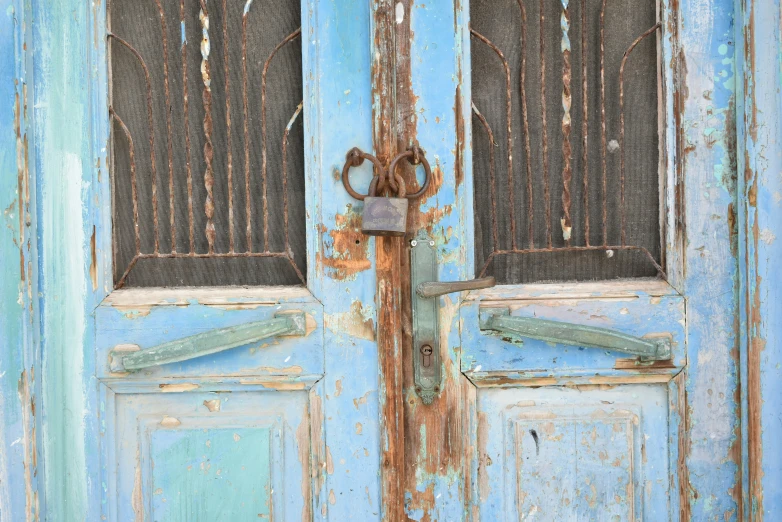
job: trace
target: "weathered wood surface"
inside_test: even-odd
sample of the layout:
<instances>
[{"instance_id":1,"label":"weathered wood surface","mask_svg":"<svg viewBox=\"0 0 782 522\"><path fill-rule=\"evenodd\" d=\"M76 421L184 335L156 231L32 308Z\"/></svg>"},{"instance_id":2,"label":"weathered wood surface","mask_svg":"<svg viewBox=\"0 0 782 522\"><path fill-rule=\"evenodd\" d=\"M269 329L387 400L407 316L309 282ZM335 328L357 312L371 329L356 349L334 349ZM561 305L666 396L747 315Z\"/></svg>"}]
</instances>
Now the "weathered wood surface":
<instances>
[{"instance_id":1,"label":"weathered wood surface","mask_svg":"<svg viewBox=\"0 0 782 522\"><path fill-rule=\"evenodd\" d=\"M779 176L779 0L678 0L665 11L663 47L674 75L665 79L664 96L668 130L664 146L670 191L667 220L670 283L686 300L686 370L672 379L669 370L642 378L668 380L670 468L672 518L696 520L772 520L779 514L779 407L772 398L779 395L778 278L774 272L779 233ZM96 442L101 436L98 413L103 406L96 377L105 358L95 352L101 340L93 315L112 285L108 177L104 3L63 0L6 0L0 5L3 54L0 114L0 201L4 225L0 238L0 385L2 394L0 520L36 519L43 512L49 520L100 520L103 494ZM480 390L462 376L462 370L478 366L461 354L467 314L454 297L442 297L444 393L431 409L421 405L405 373L401 396L393 396L395 420L380 415L390 411L388 384L399 382L390 364L402 361L403 373L409 366L409 332L392 339L393 357L381 362L375 345L377 313L373 241L362 237L355 205L332 179L350 146L372 150L372 119L370 5L352 0L313 2L305 7L305 106L310 222L308 277L314 297L323 302L323 381L306 383L313 455L313 516L333 520L369 520L381 517L380 457L389 447L383 437L400 425L400 401L406 421L391 458L405 462L401 479L386 471L397 490L385 489L385 516L403 511L409 519L465 519L480 494L478 471L462 459L478 448L461 434L479 432ZM469 91L467 7L447 0L422 3L402 2L402 27L387 30L410 38L395 45L410 48L410 80L393 117L406 140L416 137L436 171L433 190L413 213L412 229L421 224L436 236L442 259L440 279L464 279L472 276L472 209L470 164ZM516 373L513 386L564 383L533 380L549 376ZM624 368L613 368L613 358L604 378L628 379ZM396 3L386 23L400 24ZM509 371L519 369L500 360L497 366ZM236 379L225 387L245 386ZM355 426L349 437L343 426Z\"/></svg>"},{"instance_id":2,"label":"weathered wood surface","mask_svg":"<svg viewBox=\"0 0 782 522\"><path fill-rule=\"evenodd\" d=\"M37 520L41 512L41 500L39 494L41 449L39 445L40 407L40 360L35 345L39 306L37 296L37 257L38 245L35 232L36 191L31 162L32 131L31 127L32 93L28 81L30 62L26 49L31 39L30 18L23 1L5 0L0 3L0 44L4 50L0 59L0 173L0 291L0 520Z\"/></svg>"},{"instance_id":3,"label":"weathered wood surface","mask_svg":"<svg viewBox=\"0 0 782 522\"><path fill-rule=\"evenodd\" d=\"M779 269L782 210L780 206L782 160L780 141L782 137L782 95L780 89L782 70L782 7L778 0L742 0L737 2L735 37L740 46L737 55L737 100L738 224L740 275L741 334L742 428L741 432L743 472L742 492L745 497L742 513L746 521L778 520L782 514L782 428L779 398L782 391L782 280Z\"/></svg>"}]
</instances>

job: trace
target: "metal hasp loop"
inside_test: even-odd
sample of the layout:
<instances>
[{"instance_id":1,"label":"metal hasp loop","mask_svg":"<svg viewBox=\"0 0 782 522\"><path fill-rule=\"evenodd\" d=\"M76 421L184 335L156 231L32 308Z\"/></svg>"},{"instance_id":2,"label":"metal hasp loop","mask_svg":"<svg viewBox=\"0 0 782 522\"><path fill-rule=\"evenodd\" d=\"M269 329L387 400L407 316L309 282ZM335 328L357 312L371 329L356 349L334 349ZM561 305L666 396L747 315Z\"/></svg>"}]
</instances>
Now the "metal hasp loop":
<instances>
[{"instance_id":1,"label":"metal hasp loop","mask_svg":"<svg viewBox=\"0 0 782 522\"><path fill-rule=\"evenodd\" d=\"M373 164L373 178L370 184L371 187L369 196L373 196L372 189L381 190L384 188L386 174L383 166L377 158L371 154L365 153L355 146L346 154L346 161L343 167L341 178L346 191L354 198L360 201L364 200L366 196L359 193L353 189L349 179L349 172L350 168L359 166L363 163L365 159L369 159Z\"/></svg>"},{"instance_id":2,"label":"metal hasp loop","mask_svg":"<svg viewBox=\"0 0 782 522\"><path fill-rule=\"evenodd\" d=\"M511 316L508 308L484 308L479 312L480 330L488 330L530 338L552 343L597 348L620 352L640 357L642 361L667 360L671 358L671 341L666 338L642 338L609 329L536 318Z\"/></svg>"},{"instance_id":3,"label":"metal hasp loop","mask_svg":"<svg viewBox=\"0 0 782 522\"><path fill-rule=\"evenodd\" d=\"M431 404L441 391L441 365L439 335L440 296L449 293L490 287L495 285L494 277L489 277L469 281L447 282L438 282L437 250L434 241L420 232L417 237L410 242L413 333L413 362L415 391L421 398L424 404Z\"/></svg>"},{"instance_id":4,"label":"metal hasp loop","mask_svg":"<svg viewBox=\"0 0 782 522\"><path fill-rule=\"evenodd\" d=\"M423 151L419 147L415 146L414 147L397 155L392 161L389 167L388 172L389 183L395 191L396 190L395 181L402 178L396 174L397 165L402 159L406 159L411 165L416 165L420 163L423 167L425 176L423 183L418 191L410 194L400 194L399 197L405 197L410 200L417 199L425 193L431 183L432 177L431 168L429 163L426 159Z\"/></svg>"},{"instance_id":5,"label":"metal hasp loop","mask_svg":"<svg viewBox=\"0 0 782 522\"><path fill-rule=\"evenodd\" d=\"M166 364L185 361L257 342L274 336L302 336L306 334L306 318L304 312L293 312L291 313L278 313L271 319L229 327L216 329L142 350L137 347L132 351L127 348L135 345L124 345L111 351L110 356L111 372L129 372Z\"/></svg>"},{"instance_id":6,"label":"metal hasp loop","mask_svg":"<svg viewBox=\"0 0 782 522\"><path fill-rule=\"evenodd\" d=\"M346 191L355 199L362 201L368 196L373 197L380 195L389 188L400 198L411 200L420 198L426 191L431 183L432 178L431 167L425 156L424 151L415 145L410 149L400 153L393 158L387 171L378 158L355 147L348 151L345 164L343 166L341 178ZM404 179L396 171L398 164L403 159L414 165L421 164L424 170L424 178L423 183L417 192L407 194ZM350 168L360 166L367 159L373 163L373 175L367 195L358 193L351 185L349 177Z\"/></svg>"}]
</instances>

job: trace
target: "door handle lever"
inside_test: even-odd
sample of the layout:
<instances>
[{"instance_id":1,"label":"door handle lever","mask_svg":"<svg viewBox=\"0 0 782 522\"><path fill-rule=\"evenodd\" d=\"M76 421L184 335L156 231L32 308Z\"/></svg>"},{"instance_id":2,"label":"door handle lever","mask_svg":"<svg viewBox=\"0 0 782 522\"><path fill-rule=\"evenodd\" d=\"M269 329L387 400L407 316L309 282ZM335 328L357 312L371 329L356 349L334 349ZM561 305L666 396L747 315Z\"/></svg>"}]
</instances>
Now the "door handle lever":
<instances>
[{"instance_id":1,"label":"door handle lever","mask_svg":"<svg viewBox=\"0 0 782 522\"><path fill-rule=\"evenodd\" d=\"M510 316L509 308L486 308L479 311L480 330L490 330L560 344L598 348L621 352L640 357L642 361L666 360L671 358L671 341L667 338L643 338L610 329L530 317L522 317Z\"/></svg>"},{"instance_id":2,"label":"door handle lever","mask_svg":"<svg viewBox=\"0 0 782 522\"><path fill-rule=\"evenodd\" d=\"M306 318L303 312L278 313L271 319L212 330L187 337L142 350L137 345L120 345L110 352L110 368L112 372L128 372L175 362L180 362L242 346L275 336L293 335L302 336L306 334Z\"/></svg>"},{"instance_id":3,"label":"door handle lever","mask_svg":"<svg viewBox=\"0 0 782 522\"><path fill-rule=\"evenodd\" d=\"M441 391L441 362L439 332L440 301L434 298L448 293L492 287L496 284L494 276L465 281L437 282L438 270L437 250L434 241L422 231L410 242L412 311L413 327L413 363L415 391L425 404L431 404Z\"/></svg>"},{"instance_id":4,"label":"door handle lever","mask_svg":"<svg viewBox=\"0 0 782 522\"><path fill-rule=\"evenodd\" d=\"M457 292L490 288L496 286L496 279L492 276L463 281L455 281L447 282L434 281L419 283L416 287L416 294L422 298L431 298L440 296L451 293Z\"/></svg>"}]
</instances>

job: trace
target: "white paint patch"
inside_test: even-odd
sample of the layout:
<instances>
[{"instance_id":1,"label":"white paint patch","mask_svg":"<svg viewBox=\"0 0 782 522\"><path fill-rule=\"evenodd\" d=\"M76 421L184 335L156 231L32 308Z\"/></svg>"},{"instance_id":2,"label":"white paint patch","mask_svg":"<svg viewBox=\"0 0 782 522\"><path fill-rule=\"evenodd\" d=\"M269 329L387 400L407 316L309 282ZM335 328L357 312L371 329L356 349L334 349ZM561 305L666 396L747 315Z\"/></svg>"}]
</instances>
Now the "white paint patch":
<instances>
[{"instance_id":1,"label":"white paint patch","mask_svg":"<svg viewBox=\"0 0 782 522\"><path fill-rule=\"evenodd\" d=\"M63 152L54 145L58 140L44 140L45 146L42 187L42 226L41 251L53 254L49 257L45 256L42 267L43 279L46 283L48 313L44 315L43 323L44 343L58 356L44 366L42 374L50 376L44 391L44 407L49 404L50 418L44 424L43 445L53 451L45 452L45 465L50 469L69 469L70 478L77 486L70 489L72 506L88 506L86 486L89 482L86 466L75 464L87 462L84 443L86 423L93 413L87 411L88 393L83 384L84 368L84 351L86 332L87 278L77 276L86 272L89 244L85 237L85 220L89 215L84 209L84 202L88 197L88 187L82 184L84 172L80 155L70 152ZM62 130L49 120L46 136L60 135ZM69 465L63 468L60 459L67 446ZM66 429L66 442L59 428ZM75 129L82 124L76 122Z\"/></svg>"},{"instance_id":2,"label":"white paint patch","mask_svg":"<svg viewBox=\"0 0 782 522\"><path fill-rule=\"evenodd\" d=\"M776 237L773 232L769 229L765 229L761 231L759 236L761 240L765 242L766 244L770 245L775 241Z\"/></svg>"},{"instance_id":3,"label":"white paint patch","mask_svg":"<svg viewBox=\"0 0 782 522\"><path fill-rule=\"evenodd\" d=\"M397 24L401 24L404 20L405 11L404 9L404 5L402 2L398 2L395 7L396 21Z\"/></svg>"}]
</instances>

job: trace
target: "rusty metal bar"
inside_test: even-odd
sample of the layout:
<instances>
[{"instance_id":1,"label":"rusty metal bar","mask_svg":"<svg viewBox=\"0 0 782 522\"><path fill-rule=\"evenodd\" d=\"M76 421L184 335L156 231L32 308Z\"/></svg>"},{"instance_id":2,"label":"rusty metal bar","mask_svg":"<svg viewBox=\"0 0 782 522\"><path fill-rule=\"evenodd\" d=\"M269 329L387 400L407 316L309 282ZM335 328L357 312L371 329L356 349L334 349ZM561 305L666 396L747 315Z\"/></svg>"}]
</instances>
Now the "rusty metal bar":
<instances>
[{"instance_id":1,"label":"rusty metal bar","mask_svg":"<svg viewBox=\"0 0 782 522\"><path fill-rule=\"evenodd\" d=\"M602 0L600 15L600 29L599 33L600 47L600 92L601 104L600 108L601 112L601 155L602 177L602 186L601 199L602 206L603 246L608 244L607 194L607 160L606 156L607 150L606 115L605 90L605 12L607 0Z\"/></svg>"},{"instance_id":2,"label":"rusty metal bar","mask_svg":"<svg viewBox=\"0 0 782 522\"><path fill-rule=\"evenodd\" d=\"M306 280L303 274L287 252L241 252L227 253L214 252L210 253L161 253L139 254L132 259L127 268L115 286L115 290L123 287L131 270L139 260L154 259L171 259L194 258L200 259L229 258L283 258L288 260L302 284L306 284Z\"/></svg>"},{"instance_id":3,"label":"rusty metal bar","mask_svg":"<svg viewBox=\"0 0 782 522\"><path fill-rule=\"evenodd\" d=\"M274 48L265 62L262 73L261 90L261 120L262 146L261 150L262 156L262 193L264 224L264 251L269 252L269 236L268 225L269 221L268 217L269 213L268 209L267 190L267 151L266 138L267 134L266 125L266 83L268 70L272 60L278 51L301 34L301 28L299 28L287 36Z\"/></svg>"},{"instance_id":4,"label":"rusty metal bar","mask_svg":"<svg viewBox=\"0 0 782 522\"><path fill-rule=\"evenodd\" d=\"M626 243L626 225L625 190L625 147L624 143L625 133L624 106L624 69L629 56L638 44L647 37L654 33L661 27L661 23L658 23L646 31L633 42L624 53L621 63L619 73L619 94L620 116L620 135L619 139L620 145L620 204L621 226L621 243L624 247Z\"/></svg>"},{"instance_id":5,"label":"rusty metal bar","mask_svg":"<svg viewBox=\"0 0 782 522\"><path fill-rule=\"evenodd\" d=\"M187 38L185 19L185 0L180 0L181 45L182 76L183 90L183 110L185 133L186 161L186 169L188 200L189 250L190 253L195 253L194 222L193 203L193 193L191 159L191 142L189 122L189 97L188 93Z\"/></svg>"},{"instance_id":6,"label":"rusty metal bar","mask_svg":"<svg viewBox=\"0 0 782 522\"><path fill-rule=\"evenodd\" d=\"M145 62L140 54L135 48L122 38L112 33L108 33L108 37L120 43L134 55L140 64L144 72L147 90L146 96L147 110L147 120L149 136L151 171L151 184L153 215L154 249L155 253L159 252L159 232L158 221L157 198L157 177L156 160L154 142L154 127L152 103L153 98L151 81L149 71Z\"/></svg>"},{"instance_id":7,"label":"rusty metal bar","mask_svg":"<svg viewBox=\"0 0 782 522\"><path fill-rule=\"evenodd\" d=\"M584 240L573 246L572 199L573 181L572 111L573 95L572 91L573 73L571 31L571 0L561 0L560 18L562 63L562 81L561 100L563 111L561 123L562 149L562 198L563 212L561 223L565 246L554 246L552 236L548 144L546 68L546 7L545 0L540 0L540 54L541 80L542 174L547 240L545 246L535 248L533 218L533 192L525 86L526 64L526 12L523 0L517 0L521 19L520 91L522 119L527 151L527 173L529 248L517 248L514 229L512 248L500 249L496 200L496 186L494 158L494 138L490 124L473 103L472 109L489 139L489 182L492 186L490 194L492 214L492 239L494 246L480 273L483 276L495 257L503 255L537 253L603 251L611 258L614 251L639 251L646 256L661 276L665 277L662 267L645 247L628 245L626 240L625 193L624 120L624 72L626 63L634 48L645 38L661 27L659 23L636 39L624 54L619 73L621 164L620 183L622 240L609 245L608 231L607 142L605 62L605 20L606 0L602 0L599 14L600 108L602 183L601 205L602 217L602 246L593 246L591 236L589 146L589 51L587 9L588 0L580 0L581 62L581 155L584 216L583 220ZM509 82L510 72L502 51L486 37L471 28L471 35L492 49L500 58L505 66L506 86ZM512 166L509 160L509 176L510 218L514 219ZM513 129L508 122L508 135ZM512 139L508 145L512 155Z\"/></svg>"},{"instance_id":8,"label":"rusty metal bar","mask_svg":"<svg viewBox=\"0 0 782 522\"><path fill-rule=\"evenodd\" d=\"M540 20L539 38L540 42L540 50L541 80L540 84L541 96L542 136L543 175L544 183L544 193L546 224L547 247L552 248L552 234L551 211L549 177L548 146L547 118L546 101L546 71L545 48L545 0L540 0L539 4L540 8L539 16Z\"/></svg>"},{"instance_id":9,"label":"rusty metal bar","mask_svg":"<svg viewBox=\"0 0 782 522\"><path fill-rule=\"evenodd\" d=\"M533 197L532 162L526 92L526 47L527 39L526 26L527 22L526 11L523 0L516 0L520 10L521 27L520 36L520 86L519 84L521 107L521 112L524 136L525 156L527 183L527 208L528 230L529 247L534 249L534 214Z\"/></svg>"},{"instance_id":10,"label":"rusty metal bar","mask_svg":"<svg viewBox=\"0 0 782 522\"><path fill-rule=\"evenodd\" d=\"M206 191L204 210L207 221L205 232L208 243L208 250L210 254L214 253L216 234L213 218L215 209L213 195L214 178L213 165L213 159L214 153L212 140L213 122L211 112L212 99L209 54L210 55L209 17L204 0L200 0L201 8L199 15L202 28L201 55L202 55L201 70L203 84L202 95L204 110L203 128L204 132L204 142L203 153L206 166L204 174L204 184Z\"/></svg>"},{"instance_id":11,"label":"rusty metal bar","mask_svg":"<svg viewBox=\"0 0 782 522\"><path fill-rule=\"evenodd\" d=\"M245 209L246 219L246 250L251 252L253 249L252 226L252 199L250 179L250 146L249 123L249 106L247 88L248 77L247 68L247 21L250 8L253 0L247 0L243 11L242 20L242 77L244 140L244 161L245 191L246 205Z\"/></svg>"},{"instance_id":12,"label":"rusty metal bar","mask_svg":"<svg viewBox=\"0 0 782 522\"><path fill-rule=\"evenodd\" d=\"M164 95L166 110L167 152L169 179L169 216L171 240L171 251L176 252L175 202L174 191L173 147L171 112L171 104L169 80L168 59L169 61L167 27L164 12L160 0L154 0L159 13L161 30L161 40L163 52Z\"/></svg>"},{"instance_id":13,"label":"rusty metal bar","mask_svg":"<svg viewBox=\"0 0 782 522\"><path fill-rule=\"evenodd\" d=\"M229 67L229 55L228 19L227 0L223 0L222 4L223 30L223 55L224 67L226 126L227 168L228 200L228 217L229 239L229 252L235 252L234 233L233 191L234 190L232 173L233 169L233 164L231 122L230 74Z\"/></svg>"},{"instance_id":14,"label":"rusty metal bar","mask_svg":"<svg viewBox=\"0 0 782 522\"><path fill-rule=\"evenodd\" d=\"M511 74L509 65L502 51L492 42L484 36L470 28L471 35L489 47L498 57L501 61L505 70L506 90L506 114L507 136L507 165L508 187L508 199L510 219L511 235L511 244L513 249L517 249L515 209L514 183L512 155L513 147L512 122ZM491 209L496 213L496 205Z\"/></svg>"},{"instance_id":15,"label":"rusty metal bar","mask_svg":"<svg viewBox=\"0 0 782 522\"><path fill-rule=\"evenodd\" d=\"M123 132L127 140L129 148L130 171L131 191L131 195L133 210L134 236L135 240L135 251L136 255L141 254L141 244L140 235L138 202L135 157L135 150L133 140L129 130L124 122L116 113L112 107L109 107L109 114L119 125Z\"/></svg>"},{"instance_id":16,"label":"rusty metal bar","mask_svg":"<svg viewBox=\"0 0 782 522\"><path fill-rule=\"evenodd\" d=\"M499 239L497 218L496 205L495 161L494 152L495 146L494 135L486 119L472 102L472 110L486 131L489 142L490 152L489 159L490 169L489 167L490 190L490 202L492 210L492 226L493 250L499 248Z\"/></svg>"},{"instance_id":17,"label":"rusty metal bar","mask_svg":"<svg viewBox=\"0 0 782 522\"><path fill-rule=\"evenodd\" d=\"M287 150L289 133L293 125L302 111L303 107L303 99L298 105L296 110L286 126L283 136L282 145L282 171L283 193L283 208L284 230L284 243L286 252L292 254L290 247L289 234L289 218L287 181L288 183L287 164Z\"/></svg>"},{"instance_id":18,"label":"rusty metal bar","mask_svg":"<svg viewBox=\"0 0 782 522\"><path fill-rule=\"evenodd\" d=\"M135 266L139 259L139 255L137 255L129 262L128 266L118 281L115 285L114 289L119 289L123 287L131 271Z\"/></svg>"},{"instance_id":19,"label":"rusty metal bar","mask_svg":"<svg viewBox=\"0 0 782 522\"><path fill-rule=\"evenodd\" d=\"M569 34L570 26L569 0L561 0L562 6L562 11L560 23L562 32L561 41L561 49L563 61L563 67L562 78L563 82L562 99L563 114L561 127L562 131L562 152L563 158L562 179L563 187L561 199L563 206L563 216L561 220L563 238L569 246L572 230L572 226L570 213L571 209L571 195L572 169L571 163L572 153L570 138L572 124L570 111L572 102L571 83L572 74L570 61L571 47Z\"/></svg>"},{"instance_id":20,"label":"rusty metal bar","mask_svg":"<svg viewBox=\"0 0 782 522\"><path fill-rule=\"evenodd\" d=\"M212 103L210 18L206 0L198 0L199 18L202 36L200 44L201 61L202 99L204 110L203 128L204 136L203 156L205 164L204 183L206 190L204 209L206 220L205 234L209 245L208 252L197 252L195 244L195 226L189 119L188 53L185 0L179 0L179 13L181 30L180 55L182 67L182 88L185 134L189 231L189 251L178 252L176 236L176 210L173 156L173 125L171 121L171 98L168 65L168 34L161 0L154 0L160 18L164 68L163 74L168 137L170 222L172 242L170 252L160 252L157 199L157 161L155 150L152 82L148 67L139 52L125 40L113 34L108 35L130 51L142 67L147 87L146 103L152 177L152 192L155 247L152 253L141 253L139 196L136 171L135 144L128 128L110 106L110 116L126 136L130 152L130 171L135 237L135 255L114 287L119 288L125 285L131 272L138 262L145 259L266 257L287 259L302 284L307 283L304 275L293 258L290 234L290 214L288 190L288 152L290 131L303 110L303 103L298 104L282 135L282 159L283 212L285 244L283 251L272 252L269 248L268 202L266 198L266 117L267 113L266 80L270 64L278 51L301 34L301 27L290 34L276 46L265 62L262 74L263 164L264 185L265 241L265 252L252 252L252 209L249 119L247 26L249 10L253 0L246 0L242 17L242 104L244 120L246 213L247 217L247 247L244 252L237 250L235 235L233 160L233 140L229 52L228 1L223 0L220 5L223 11L222 35L224 44L222 57L225 63L225 108L226 112L229 246L227 252L216 252L215 205L213 190L215 182Z\"/></svg>"},{"instance_id":21,"label":"rusty metal bar","mask_svg":"<svg viewBox=\"0 0 782 522\"><path fill-rule=\"evenodd\" d=\"M561 248L542 248L511 250L496 250L492 252L485 262L478 277L483 277L485 276L489 266L495 257L506 255L518 255L540 253L569 252L602 251L606 252L621 251L639 251L646 255L657 271L660 277L665 278L665 272L661 266L654 258L647 248L639 246L623 245L602 245L600 246L573 246Z\"/></svg>"},{"instance_id":22,"label":"rusty metal bar","mask_svg":"<svg viewBox=\"0 0 782 522\"><path fill-rule=\"evenodd\" d=\"M589 201L589 177L588 154L588 120L589 116L588 107L588 91L587 44L586 0L581 0L581 50L582 72L582 152L583 186L584 224L584 233L586 246L590 246L590 224Z\"/></svg>"}]
</instances>

